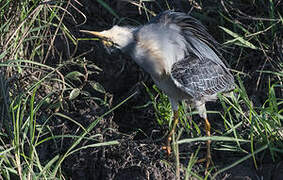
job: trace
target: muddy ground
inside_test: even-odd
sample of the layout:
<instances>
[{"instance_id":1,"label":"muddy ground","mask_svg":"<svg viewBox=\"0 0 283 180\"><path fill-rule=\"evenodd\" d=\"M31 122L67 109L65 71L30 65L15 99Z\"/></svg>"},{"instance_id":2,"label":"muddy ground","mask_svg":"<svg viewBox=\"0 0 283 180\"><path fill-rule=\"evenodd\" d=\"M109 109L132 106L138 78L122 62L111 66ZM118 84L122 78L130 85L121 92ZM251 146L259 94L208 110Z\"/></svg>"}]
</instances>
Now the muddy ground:
<instances>
[{"instance_id":1,"label":"muddy ground","mask_svg":"<svg viewBox=\"0 0 283 180\"><path fill-rule=\"evenodd\" d=\"M119 141L118 145L84 149L67 158L64 162L62 170L72 179L99 180L103 179L126 180L134 179L138 180L149 179L155 180L176 179L175 172L175 156L167 157L165 152L161 148L168 132L168 127L157 123L153 106L150 104L142 108L135 108L144 105L151 101L143 83L151 88L153 83L149 76L140 69L129 57L118 52L109 56L99 41L80 41L77 49L70 43L71 52L76 50L75 55L78 56L85 53L81 58L95 64L102 70L97 73L89 74L88 79L82 89L90 93L92 97L98 97L104 100L104 104L94 99L89 99L81 95L74 100L65 103L64 110L59 111L69 116L86 127L100 116L132 94L136 93L133 97L113 112L101 119L90 134L103 134L98 138L99 142L115 140ZM70 8L69 10L73 15L77 22L73 21L72 17L67 17L64 22L75 36L85 38L90 36L80 33L78 29L101 30L106 29L119 22L114 16L96 1L87 0L82 2L82 6L74 2L76 6L86 17L86 23L84 18L77 10ZM258 169L255 168L251 158L217 176L218 179L271 179L278 180L283 179L283 161L273 162L267 153L258 155ZM196 16L204 15L210 19L201 19L208 28L210 32L218 41L222 41L219 35L219 15L216 8L225 11L219 2L208 1L201 5L202 10L192 9ZM131 18L142 24L148 21L147 17L143 10L140 14L137 6L125 2L105 1L121 17L128 17L120 24L127 24L138 25ZM263 88L255 92L256 80L256 71L262 64L262 58L250 53L250 56L259 62L256 66L251 66L252 62L246 61L245 64L238 63L236 68L251 74L243 79L247 86L248 93L253 96L263 97L256 100L261 103L266 95ZM212 143L212 156L214 164L218 170L228 166L247 154L217 150L219 143ZM200 147L197 157L201 158L206 154L205 143L198 142L180 145L180 162L186 168L192 154ZM60 134L75 134L79 136L78 127L71 122L59 118L54 121L54 131ZM59 152L64 152L73 143L68 139L60 141L59 151L51 142L47 154L41 154L42 158L48 158ZM213 128L212 135L219 135L214 129L224 130L222 118L217 115L209 115ZM187 1L174 2L170 1L169 6L184 12L189 12L193 6ZM158 1L158 3L146 3L147 7L157 12L168 9L165 2ZM56 48L66 56L68 56L68 50L63 39L58 38L55 43ZM104 87L106 94L91 89L90 81L98 82ZM65 69L64 74L76 70L85 74L85 68L73 65ZM219 102L208 104L208 109L223 112L222 107ZM204 163L195 164L192 170L203 175L204 169ZM200 126L204 127L203 121L196 115L192 117ZM190 138L191 134L183 133L181 138ZM51 64L56 63L56 58L47 62ZM227 49L236 53L238 49ZM229 57L231 53L224 53L224 56ZM185 173L182 169L181 176L183 177ZM87 141L80 145L88 145ZM94 69L87 66L89 71ZM228 64L232 61L228 59ZM81 23L83 25L75 26ZM216 172L215 168L212 172Z\"/></svg>"}]
</instances>

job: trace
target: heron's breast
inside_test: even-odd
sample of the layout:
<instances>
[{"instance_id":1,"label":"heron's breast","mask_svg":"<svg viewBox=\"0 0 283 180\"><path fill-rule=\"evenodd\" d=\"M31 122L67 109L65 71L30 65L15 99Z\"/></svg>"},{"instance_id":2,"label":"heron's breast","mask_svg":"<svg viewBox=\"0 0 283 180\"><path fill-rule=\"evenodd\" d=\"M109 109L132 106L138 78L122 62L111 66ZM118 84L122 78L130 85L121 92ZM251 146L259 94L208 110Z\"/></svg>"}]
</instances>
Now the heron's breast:
<instances>
[{"instance_id":1,"label":"heron's breast","mask_svg":"<svg viewBox=\"0 0 283 180\"><path fill-rule=\"evenodd\" d=\"M161 78L164 74L169 73L169 68L165 62L161 52L160 53L160 48L159 48L153 44L156 42L150 41L142 41L144 42L139 42L137 43L132 55L132 57L138 65L139 65L147 72L152 76L156 78Z\"/></svg>"}]
</instances>

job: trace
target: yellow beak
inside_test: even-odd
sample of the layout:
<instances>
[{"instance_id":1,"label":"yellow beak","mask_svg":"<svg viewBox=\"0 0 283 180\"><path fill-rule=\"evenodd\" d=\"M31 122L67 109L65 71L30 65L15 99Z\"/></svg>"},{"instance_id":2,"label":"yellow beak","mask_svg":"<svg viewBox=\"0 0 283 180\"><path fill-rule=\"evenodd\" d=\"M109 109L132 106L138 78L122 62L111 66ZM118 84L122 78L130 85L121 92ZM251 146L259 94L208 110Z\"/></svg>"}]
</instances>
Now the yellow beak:
<instances>
[{"instance_id":1,"label":"yellow beak","mask_svg":"<svg viewBox=\"0 0 283 180\"><path fill-rule=\"evenodd\" d=\"M80 32L91 34L101 38L108 38L100 32L85 30L80 30Z\"/></svg>"},{"instance_id":2,"label":"yellow beak","mask_svg":"<svg viewBox=\"0 0 283 180\"><path fill-rule=\"evenodd\" d=\"M105 46L109 46L108 47L113 45L113 42L110 40L108 38L105 34L102 34L102 32L91 31L87 30L80 30L80 32L91 34L96 36L100 38L102 38L102 42Z\"/></svg>"}]
</instances>

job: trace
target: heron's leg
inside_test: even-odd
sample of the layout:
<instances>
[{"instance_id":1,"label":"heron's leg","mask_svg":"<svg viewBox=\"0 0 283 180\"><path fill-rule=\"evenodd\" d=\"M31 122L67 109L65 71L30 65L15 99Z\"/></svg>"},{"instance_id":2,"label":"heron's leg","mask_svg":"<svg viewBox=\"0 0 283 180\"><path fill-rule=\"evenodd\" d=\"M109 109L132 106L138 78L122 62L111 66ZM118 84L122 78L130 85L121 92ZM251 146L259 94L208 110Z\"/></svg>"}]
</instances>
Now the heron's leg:
<instances>
[{"instance_id":1,"label":"heron's leg","mask_svg":"<svg viewBox=\"0 0 283 180\"><path fill-rule=\"evenodd\" d=\"M206 162L207 160L206 167L206 172L211 162L211 152L210 150L211 140L208 140L207 143L207 147ZM210 134L210 130L211 126L207 118L205 118L205 126L206 134L208 137L212 134Z\"/></svg>"},{"instance_id":2,"label":"heron's leg","mask_svg":"<svg viewBox=\"0 0 283 180\"><path fill-rule=\"evenodd\" d=\"M170 98L169 96L169 98L173 112L173 126L168 135L167 138L166 146L162 147L162 148L166 150L168 155L172 154L171 153L171 146L172 136L175 131L176 127L178 123L178 105L179 107L178 100L177 102L174 98Z\"/></svg>"},{"instance_id":3,"label":"heron's leg","mask_svg":"<svg viewBox=\"0 0 283 180\"><path fill-rule=\"evenodd\" d=\"M200 115L205 121L205 128L206 134L209 138L211 134L210 132L211 126L208 120L205 106L205 103L200 101L197 101L196 104L196 106ZM211 153L211 140L206 141L207 149L206 157L197 161L200 162L198 163L206 161L206 167L205 174L207 174L208 170L209 167L212 162Z\"/></svg>"},{"instance_id":4,"label":"heron's leg","mask_svg":"<svg viewBox=\"0 0 283 180\"><path fill-rule=\"evenodd\" d=\"M168 155L172 154L171 153L171 146L172 136L175 131L176 127L178 123L178 118L179 120L178 115L178 110L174 110L173 121L173 126L168 135L167 140L166 146L165 148L167 152Z\"/></svg>"},{"instance_id":5,"label":"heron's leg","mask_svg":"<svg viewBox=\"0 0 283 180\"><path fill-rule=\"evenodd\" d=\"M209 140L206 142L207 148L207 150L206 157L198 160L197 162L200 163L204 162L205 161L206 161L206 165L205 174L209 173L208 172L208 169L210 165L210 163L214 163L212 162L211 153L211 147L210 149L211 144L211 140ZM209 138L211 134L210 131L211 126L207 118L204 118L205 122L205 128L206 134Z\"/></svg>"}]
</instances>

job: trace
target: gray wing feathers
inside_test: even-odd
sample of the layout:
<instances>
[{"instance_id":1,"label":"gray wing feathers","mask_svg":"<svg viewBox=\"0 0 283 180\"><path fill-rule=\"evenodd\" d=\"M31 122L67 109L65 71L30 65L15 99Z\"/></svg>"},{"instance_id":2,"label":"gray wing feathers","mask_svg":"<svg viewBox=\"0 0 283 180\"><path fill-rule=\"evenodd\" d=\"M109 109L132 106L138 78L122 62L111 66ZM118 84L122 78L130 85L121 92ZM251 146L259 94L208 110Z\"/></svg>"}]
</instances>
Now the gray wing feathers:
<instances>
[{"instance_id":1,"label":"gray wing feathers","mask_svg":"<svg viewBox=\"0 0 283 180\"><path fill-rule=\"evenodd\" d=\"M220 65L209 59L200 59L196 57L191 57L191 56L184 59L173 64L171 71L171 77L176 85L195 99L199 99L202 97L215 95L216 93L229 91L229 90L233 89L234 79L233 81L233 76L229 73L227 69L221 65Z\"/></svg>"},{"instance_id":2,"label":"gray wing feathers","mask_svg":"<svg viewBox=\"0 0 283 180\"><path fill-rule=\"evenodd\" d=\"M160 14L156 17L152 19L151 23L157 23L167 25L173 24L178 27L180 31L179 33L185 38L187 49L188 55L196 55L199 59L208 58L215 62L224 66L225 68L225 64L221 61L224 59L218 49L221 49L221 45L209 34L207 30L198 20L187 14L179 12L176 12L168 10Z\"/></svg>"},{"instance_id":3,"label":"gray wing feathers","mask_svg":"<svg viewBox=\"0 0 283 180\"><path fill-rule=\"evenodd\" d=\"M234 87L234 79L232 75L226 67L222 60L224 59L218 49L221 48L220 44L211 36L203 25L199 21L187 14L178 12L166 11L153 18L150 23L163 25L169 27L178 27L178 32L184 39L186 50L185 58L178 59L171 67L171 77L176 85L195 99L199 99L206 96L213 96L220 92L224 92L232 90ZM176 39L176 44L180 44Z\"/></svg>"}]
</instances>

